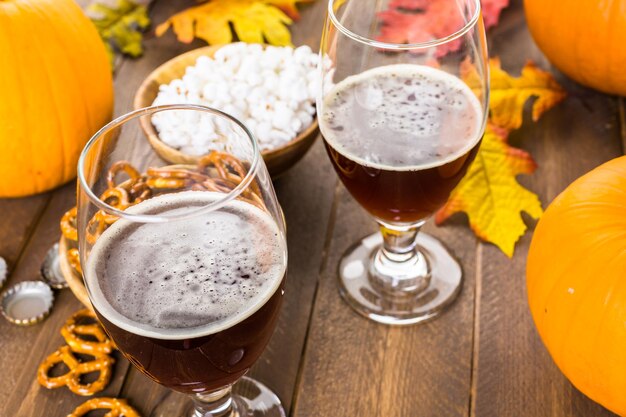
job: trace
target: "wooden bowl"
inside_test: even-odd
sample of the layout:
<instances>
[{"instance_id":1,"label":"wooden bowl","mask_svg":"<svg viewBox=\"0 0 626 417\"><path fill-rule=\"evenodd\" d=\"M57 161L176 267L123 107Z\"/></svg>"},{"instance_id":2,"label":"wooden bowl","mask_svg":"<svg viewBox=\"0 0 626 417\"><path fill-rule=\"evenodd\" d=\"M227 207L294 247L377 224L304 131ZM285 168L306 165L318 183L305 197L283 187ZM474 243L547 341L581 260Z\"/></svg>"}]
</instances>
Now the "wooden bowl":
<instances>
[{"instance_id":1,"label":"wooden bowl","mask_svg":"<svg viewBox=\"0 0 626 417\"><path fill-rule=\"evenodd\" d=\"M207 46L184 53L166 62L153 71L142 83L135 95L134 104L135 109L151 106L157 96L160 85L168 83L183 76L187 67L195 64L198 57L205 55L212 57L221 46ZM275 178L287 170L303 157L314 142L319 133L317 117L310 126L289 142L275 149L262 152L262 155L271 176ZM141 125L150 143L161 158L170 163L177 164L195 164L199 157L183 153L161 141L152 123L146 118L141 118Z\"/></svg>"}]
</instances>

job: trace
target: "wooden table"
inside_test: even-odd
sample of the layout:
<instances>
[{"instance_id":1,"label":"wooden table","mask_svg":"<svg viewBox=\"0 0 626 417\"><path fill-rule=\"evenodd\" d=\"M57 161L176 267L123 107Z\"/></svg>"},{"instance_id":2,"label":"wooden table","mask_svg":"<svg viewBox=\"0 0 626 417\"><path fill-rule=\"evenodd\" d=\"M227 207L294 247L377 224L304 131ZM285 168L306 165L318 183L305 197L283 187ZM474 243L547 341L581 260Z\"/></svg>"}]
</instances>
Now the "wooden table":
<instances>
[{"instance_id":1,"label":"wooden table","mask_svg":"<svg viewBox=\"0 0 626 417\"><path fill-rule=\"evenodd\" d=\"M274 339L251 373L276 391L291 416L447 417L451 416L512 417L575 416L593 417L613 415L578 392L557 369L538 337L527 307L524 276L530 233L522 238L511 261L492 245L480 242L468 229L466 217L458 214L442 228L428 224L426 230L440 238L462 262L465 275L464 289L454 306L437 320L413 327L394 328L376 324L356 315L338 296L335 273L340 255L357 239L375 230L374 223L338 183L319 140L309 154L275 185L289 225L289 276L286 299ZM539 163L537 173L519 180L538 194L546 205L572 180L603 162L622 154L626 130L623 100L593 92L556 75L569 92L569 98L534 124L528 118L523 128L511 135L511 143L530 151ZM84 400L64 388L50 391L39 387L34 376L39 363L62 344L59 327L80 305L69 290L59 291L53 312L44 323L28 328L17 327L0 318L0 416L64 416ZM39 268L47 250L60 237L58 222L63 212L75 204L74 183L54 191L25 199L0 200L0 255L6 258L12 271L9 284L38 278ZM545 68L551 68L531 40L526 27L521 0L515 0L489 37L491 55L501 57L505 69L516 73L528 58ZM182 45L171 35L145 40L146 54L139 60L119 60L116 71L116 115L130 110L134 92L146 74L163 62L200 44ZM152 416L157 404L167 404L175 395L153 383L119 357L112 382L102 394L127 398L146 416ZM292 27L296 44L309 44L317 50L326 2L319 0L303 8L303 19ZM182 7L179 1L157 0L150 13L157 24Z\"/></svg>"}]
</instances>

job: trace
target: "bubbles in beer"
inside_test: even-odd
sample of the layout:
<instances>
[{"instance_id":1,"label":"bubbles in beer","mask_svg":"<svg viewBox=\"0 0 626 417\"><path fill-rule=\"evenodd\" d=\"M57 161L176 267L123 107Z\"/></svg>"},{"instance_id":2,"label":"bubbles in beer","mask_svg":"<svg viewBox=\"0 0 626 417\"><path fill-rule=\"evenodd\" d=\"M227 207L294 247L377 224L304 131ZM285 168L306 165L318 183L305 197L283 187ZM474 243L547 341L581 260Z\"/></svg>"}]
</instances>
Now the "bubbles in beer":
<instances>
[{"instance_id":1,"label":"bubbles in beer","mask_svg":"<svg viewBox=\"0 0 626 417\"><path fill-rule=\"evenodd\" d=\"M188 219L156 224L136 223L120 219L103 233L94 246L89 257L86 275L98 311L115 324L131 332L141 334L147 330L157 332L161 338L179 338L175 335L209 334L233 325L251 315L276 291L285 273L286 253L283 239L273 219L266 213L248 203L234 200L215 211ZM165 213L173 215L193 207L203 206L224 196L218 193L188 191L179 193L162 195L138 204L128 210L137 213Z\"/></svg>"},{"instance_id":2,"label":"bubbles in beer","mask_svg":"<svg viewBox=\"0 0 626 417\"><path fill-rule=\"evenodd\" d=\"M396 170L415 170L441 165L455 159L473 147L480 138L483 116L479 101L465 83L456 77L431 67L403 64L378 67L344 79L326 96L320 118L320 127L328 144L347 157L366 166Z\"/></svg>"}]
</instances>

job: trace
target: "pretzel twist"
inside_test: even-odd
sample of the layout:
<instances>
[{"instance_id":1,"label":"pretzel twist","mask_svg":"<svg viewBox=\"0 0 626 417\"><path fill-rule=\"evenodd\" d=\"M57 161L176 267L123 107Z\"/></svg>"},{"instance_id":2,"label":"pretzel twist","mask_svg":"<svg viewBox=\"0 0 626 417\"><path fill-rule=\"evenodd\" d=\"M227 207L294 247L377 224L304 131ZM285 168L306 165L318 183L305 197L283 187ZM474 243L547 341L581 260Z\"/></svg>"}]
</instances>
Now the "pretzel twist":
<instances>
[{"instance_id":1,"label":"pretzel twist","mask_svg":"<svg viewBox=\"0 0 626 417\"><path fill-rule=\"evenodd\" d=\"M46 388L51 389L66 386L75 394L83 396L89 396L104 389L109 382L111 377L114 359L107 355L94 356L93 360L81 362L75 357L69 346L63 346L48 356L40 365L38 369L37 376L38 382ZM61 363L65 364L70 371L60 376L54 377L49 376L50 369ZM99 371L98 377L96 381L89 383L81 383L81 376L92 373Z\"/></svg>"},{"instance_id":2,"label":"pretzel twist","mask_svg":"<svg viewBox=\"0 0 626 417\"><path fill-rule=\"evenodd\" d=\"M61 220L60 225L63 236L67 239L73 241L77 241L78 239L76 225L77 207L73 207L64 214Z\"/></svg>"},{"instance_id":3,"label":"pretzel twist","mask_svg":"<svg viewBox=\"0 0 626 417\"><path fill-rule=\"evenodd\" d=\"M94 244L107 227L106 216L104 212L100 210L90 219L87 225L86 230L86 236L87 240L90 244Z\"/></svg>"},{"instance_id":4,"label":"pretzel twist","mask_svg":"<svg viewBox=\"0 0 626 417\"><path fill-rule=\"evenodd\" d=\"M140 417L139 413L123 399L103 397L99 398L94 398L87 401L80 405L70 414L66 417L81 417L94 410L101 409L110 409L110 411L105 414L104 417Z\"/></svg>"},{"instance_id":5,"label":"pretzel twist","mask_svg":"<svg viewBox=\"0 0 626 417\"><path fill-rule=\"evenodd\" d=\"M197 191L212 191L222 193L228 193L239 186L247 174L247 169L241 161L233 156L215 151L202 157L195 168L178 165L166 167L148 168L145 174L141 174L128 161L119 161L113 164L109 170L106 177L108 188L99 198L107 204L121 211L161 193L185 188ZM89 221L86 228L86 237L89 244L94 244L106 228L118 220L118 216L99 210ZM240 191L239 197L263 210L266 209L257 179L252 179L246 189ZM76 207L65 214L61 222L64 237L77 242L76 221ZM73 267L81 273L79 260L74 248L67 255ZM119 173L125 173L130 178L117 184L115 180Z\"/></svg>"},{"instance_id":6,"label":"pretzel twist","mask_svg":"<svg viewBox=\"0 0 626 417\"><path fill-rule=\"evenodd\" d=\"M107 174L107 185L109 189L116 188L115 178L119 172L124 172L128 175L131 182L134 182L141 177L140 173L127 161L118 161L111 166Z\"/></svg>"},{"instance_id":7,"label":"pretzel twist","mask_svg":"<svg viewBox=\"0 0 626 417\"><path fill-rule=\"evenodd\" d=\"M70 262L71 267L75 269L79 274L82 274L82 270L80 262L80 258L78 249L74 248L72 248L67 251L67 256L69 264Z\"/></svg>"},{"instance_id":8,"label":"pretzel twist","mask_svg":"<svg viewBox=\"0 0 626 417\"><path fill-rule=\"evenodd\" d=\"M94 313L87 309L82 309L69 318L61 329L61 334L73 352L87 354L97 356L108 354L112 352L114 348L112 340L107 336L102 327L98 324L97 319ZM91 322L88 324L80 324L78 323L85 320ZM95 338L95 341L85 339L85 336Z\"/></svg>"},{"instance_id":9,"label":"pretzel twist","mask_svg":"<svg viewBox=\"0 0 626 417\"><path fill-rule=\"evenodd\" d=\"M169 178L158 177L154 178L147 178L146 184L151 188L160 190L161 189L177 189L182 188L190 184L186 179L176 178Z\"/></svg>"},{"instance_id":10,"label":"pretzel twist","mask_svg":"<svg viewBox=\"0 0 626 417\"><path fill-rule=\"evenodd\" d=\"M128 193L133 205L141 202L148 198L152 197L152 191L146 182L145 178L142 177L128 187L129 189Z\"/></svg>"}]
</instances>

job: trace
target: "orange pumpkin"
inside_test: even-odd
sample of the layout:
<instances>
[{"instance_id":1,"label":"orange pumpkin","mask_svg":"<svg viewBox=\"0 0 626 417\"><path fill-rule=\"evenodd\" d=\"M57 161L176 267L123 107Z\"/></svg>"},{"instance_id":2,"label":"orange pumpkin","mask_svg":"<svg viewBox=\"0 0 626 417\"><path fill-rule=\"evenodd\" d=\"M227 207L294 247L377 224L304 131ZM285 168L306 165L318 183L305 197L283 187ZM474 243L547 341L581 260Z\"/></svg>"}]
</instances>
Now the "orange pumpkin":
<instances>
[{"instance_id":1,"label":"orange pumpkin","mask_svg":"<svg viewBox=\"0 0 626 417\"><path fill-rule=\"evenodd\" d=\"M527 287L530 310L542 340L559 368L576 387L592 399L620 415L626 415L626 163L626 157L620 157L597 168L572 183L549 207L537 225L530 248L527 265Z\"/></svg>"},{"instance_id":2,"label":"orange pumpkin","mask_svg":"<svg viewBox=\"0 0 626 417\"><path fill-rule=\"evenodd\" d=\"M552 63L565 74L582 84L610 94L626 95L626 0L602 1L604 0L524 0L528 26L533 37L538 46Z\"/></svg>"},{"instance_id":3,"label":"orange pumpkin","mask_svg":"<svg viewBox=\"0 0 626 417\"><path fill-rule=\"evenodd\" d=\"M0 110L0 197L15 197L33 194L53 188L74 178L79 154L86 140L111 118L113 106L113 88L111 70L103 43L92 23L73 0L0 0Z\"/></svg>"}]
</instances>

